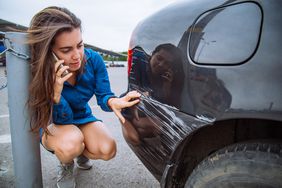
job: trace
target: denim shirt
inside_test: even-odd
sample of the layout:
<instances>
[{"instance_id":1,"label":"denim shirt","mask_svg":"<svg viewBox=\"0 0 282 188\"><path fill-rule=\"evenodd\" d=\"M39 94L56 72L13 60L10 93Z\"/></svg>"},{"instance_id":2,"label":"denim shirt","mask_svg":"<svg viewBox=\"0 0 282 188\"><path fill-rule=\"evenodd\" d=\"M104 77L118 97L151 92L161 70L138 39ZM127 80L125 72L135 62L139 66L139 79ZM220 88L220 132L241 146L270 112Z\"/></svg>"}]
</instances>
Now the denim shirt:
<instances>
[{"instance_id":1,"label":"denim shirt","mask_svg":"<svg viewBox=\"0 0 282 188\"><path fill-rule=\"evenodd\" d=\"M52 115L53 119L53 123L60 125L63 124L77 124L75 125L83 124L95 121L99 121L92 113L91 109L88 102L95 94L97 101L98 105L105 111L112 111L107 104L109 98L115 97L114 93L111 90L108 75L105 64L101 56L96 52L90 49L85 49L86 62L84 68L83 73L78 75L77 76L75 85L71 85L66 81L64 84L63 89L59 103L53 105L53 110Z\"/></svg>"}]
</instances>

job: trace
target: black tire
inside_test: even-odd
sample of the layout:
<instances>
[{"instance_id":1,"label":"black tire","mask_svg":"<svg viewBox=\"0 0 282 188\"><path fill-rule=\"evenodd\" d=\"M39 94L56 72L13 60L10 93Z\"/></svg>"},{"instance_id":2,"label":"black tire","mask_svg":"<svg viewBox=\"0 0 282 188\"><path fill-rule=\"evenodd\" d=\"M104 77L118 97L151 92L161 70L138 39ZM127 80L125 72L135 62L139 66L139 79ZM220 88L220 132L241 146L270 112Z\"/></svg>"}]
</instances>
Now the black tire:
<instances>
[{"instance_id":1,"label":"black tire","mask_svg":"<svg viewBox=\"0 0 282 188\"><path fill-rule=\"evenodd\" d=\"M185 183L185 188L227 188L231 187L238 188L282 188L282 142L277 143L246 143L236 144L220 150L216 152L201 162L194 170Z\"/></svg>"}]
</instances>

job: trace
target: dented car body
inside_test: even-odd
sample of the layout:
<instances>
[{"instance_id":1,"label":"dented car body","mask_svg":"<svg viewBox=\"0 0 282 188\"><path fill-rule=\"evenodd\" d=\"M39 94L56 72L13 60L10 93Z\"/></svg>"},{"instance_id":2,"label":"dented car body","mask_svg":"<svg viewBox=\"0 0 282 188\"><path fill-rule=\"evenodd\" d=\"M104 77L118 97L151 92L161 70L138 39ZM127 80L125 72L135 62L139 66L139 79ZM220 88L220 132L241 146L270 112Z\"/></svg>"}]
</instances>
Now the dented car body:
<instances>
[{"instance_id":1,"label":"dented car body","mask_svg":"<svg viewBox=\"0 0 282 188\"><path fill-rule=\"evenodd\" d=\"M227 187L231 185L246 187L265 185L282 186L282 146L281 142L282 136L282 59L280 55L282 47L282 13L282 2L278 0L256 1L234 0L189 0L173 4L157 12L139 23L132 34L128 56L128 90L136 90L142 93L141 102L137 105L123 111L126 121L123 125L123 131L124 137L134 152L155 177L160 181L162 187ZM268 166L260 165L266 156L271 161ZM258 177L251 176L249 172L257 170ZM272 172L262 169L273 168ZM233 162L239 160L243 162Z\"/></svg>"}]
</instances>

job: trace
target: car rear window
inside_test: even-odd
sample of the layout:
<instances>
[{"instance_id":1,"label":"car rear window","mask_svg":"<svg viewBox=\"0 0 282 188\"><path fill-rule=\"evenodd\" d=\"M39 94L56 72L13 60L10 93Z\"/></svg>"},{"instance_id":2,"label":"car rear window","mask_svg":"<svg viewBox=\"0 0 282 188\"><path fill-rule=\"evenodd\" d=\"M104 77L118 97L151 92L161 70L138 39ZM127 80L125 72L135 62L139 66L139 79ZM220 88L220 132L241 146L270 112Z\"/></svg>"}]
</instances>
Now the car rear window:
<instances>
[{"instance_id":1,"label":"car rear window","mask_svg":"<svg viewBox=\"0 0 282 188\"><path fill-rule=\"evenodd\" d=\"M245 63L255 52L259 41L262 22L262 11L259 5L251 2L246 3L240 3L214 9L206 12L199 16L194 23L192 28L189 42L188 53L193 61L198 64L215 65L231 65Z\"/></svg>"}]
</instances>

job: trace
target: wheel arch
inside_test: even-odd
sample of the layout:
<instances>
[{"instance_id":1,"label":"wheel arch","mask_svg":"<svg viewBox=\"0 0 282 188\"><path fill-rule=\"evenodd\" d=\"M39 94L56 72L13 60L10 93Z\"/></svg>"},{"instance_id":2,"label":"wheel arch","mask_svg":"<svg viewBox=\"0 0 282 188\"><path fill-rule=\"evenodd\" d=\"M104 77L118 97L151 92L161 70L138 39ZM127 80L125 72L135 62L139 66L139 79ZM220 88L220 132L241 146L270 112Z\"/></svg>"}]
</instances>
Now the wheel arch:
<instances>
[{"instance_id":1,"label":"wheel arch","mask_svg":"<svg viewBox=\"0 0 282 188\"><path fill-rule=\"evenodd\" d=\"M232 144L246 141L251 140L260 140L264 139L269 140L278 139L282 139L282 122L264 119L249 119L246 118L242 119L232 119L217 121L213 124L202 127L196 131L192 134L187 136L178 146L174 151L171 158L172 168L169 170L170 172L165 179L164 187L183 187L187 178L196 166L205 158L215 151Z\"/></svg>"}]
</instances>

